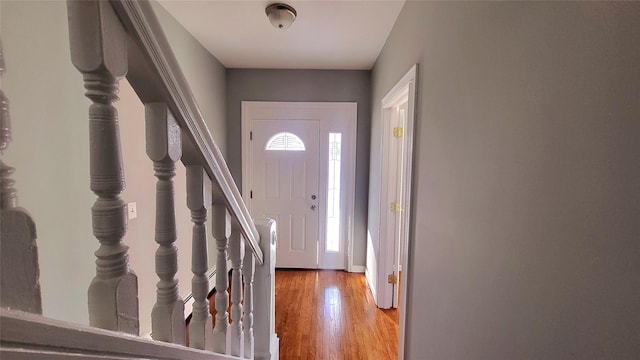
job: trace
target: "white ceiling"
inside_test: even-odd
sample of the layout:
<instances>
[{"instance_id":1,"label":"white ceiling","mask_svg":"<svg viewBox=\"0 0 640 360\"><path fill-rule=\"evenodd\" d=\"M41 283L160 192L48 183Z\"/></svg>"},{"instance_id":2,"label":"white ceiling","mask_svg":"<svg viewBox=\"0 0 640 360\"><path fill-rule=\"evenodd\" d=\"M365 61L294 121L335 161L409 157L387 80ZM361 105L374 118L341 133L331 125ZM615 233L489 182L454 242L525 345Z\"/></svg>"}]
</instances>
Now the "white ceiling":
<instances>
[{"instance_id":1,"label":"white ceiling","mask_svg":"<svg viewBox=\"0 0 640 360\"><path fill-rule=\"evenodd\" d=\"M371 69L390 32L405 0L312 0L280 1L295 7L298 16L292 26L284 30L273 28L265 14L266 5L279 1L272 0L159 0L160 4L208 49L226 68L328 69Z\"/></svg>"}]
</instances>

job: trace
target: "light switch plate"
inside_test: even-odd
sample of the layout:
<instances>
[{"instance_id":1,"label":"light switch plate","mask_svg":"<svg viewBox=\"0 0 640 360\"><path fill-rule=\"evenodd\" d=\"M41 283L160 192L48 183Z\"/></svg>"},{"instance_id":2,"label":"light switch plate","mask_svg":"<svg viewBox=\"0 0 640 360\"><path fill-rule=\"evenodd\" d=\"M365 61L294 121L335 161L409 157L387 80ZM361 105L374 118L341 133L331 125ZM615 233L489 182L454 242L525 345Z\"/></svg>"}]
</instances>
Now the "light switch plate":
<instances>
[{"instance_id":1,"label":"light switch plate","mask_svg":"<svg viewBox=\"0 0 640 360\"><path fill-rule=\"evenodd\" d=\"M136 202L129 202L131 203L127 203L127 207L128 219L133 219L137 217L137 213Z\"/></svg>"}]
</instances>

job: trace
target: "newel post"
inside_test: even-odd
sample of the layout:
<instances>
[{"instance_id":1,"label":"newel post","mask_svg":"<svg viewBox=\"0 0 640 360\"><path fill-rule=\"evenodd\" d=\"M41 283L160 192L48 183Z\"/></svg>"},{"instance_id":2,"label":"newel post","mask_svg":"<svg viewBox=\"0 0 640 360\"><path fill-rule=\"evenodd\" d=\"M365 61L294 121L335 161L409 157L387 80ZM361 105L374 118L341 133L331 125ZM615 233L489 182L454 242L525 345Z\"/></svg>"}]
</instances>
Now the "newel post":
<instances>
[{"instance_id":1,"label":"newel post","mask_svg":"<svg viewBox=\"0 0 640 360\"><path fill-rule=\"evenodd\" d=\"M127 222L125 205L120 195L125 187L125 183L121 153L117 110L112 104L117 98L119 80L127 73L126 33L110 4L104 1L68 1L68 10L71 56L73 64L83 75L86 91L85 95L92 101L89 110L90 144L90 169L91 189L98 197L92 208L93 233L100 243L96 256L96 275L88 290L90 320L91 326L135 334L139 334L137 285L137 277L129 268L127 246L121 241L126 232Z\"/></svg>"},{"instance_id":2,"label":"newel post","mask_svg":"<svg viewBox=\"0 0 640 360\"><path fill-rule=\"evenodd\" d=\"M165 103L151 103L145 105L146 153L152 161L156 179L156 207L155 240L158 244L155 256L156 270L159 280L157 284L157 299L152 311L152 337L156 340L185 345L184 301L179 297L178 281L175 277L178 270L177 248L174 244L177 238L173 176L175 176L175 164L180 158L182 154L181 131L175 119Z\"/></svg>"},{"instance_id":3,"label":"newel post","mask_svg":"<svg viewBox=\"0 0 640 360\"><path fill-rule=\"evenodd\" d=\"M254 290L254 295L256 299L261 299L254 304L255 354L255 359L278 359L279 347L279 340L275 332L275 274L276 252L276 224L275 220L269 219L262 219L254 221L259 234L260 240L260 247L264 256L262 265L256 265L255 271Z\"/></svg>"}]
</instances>

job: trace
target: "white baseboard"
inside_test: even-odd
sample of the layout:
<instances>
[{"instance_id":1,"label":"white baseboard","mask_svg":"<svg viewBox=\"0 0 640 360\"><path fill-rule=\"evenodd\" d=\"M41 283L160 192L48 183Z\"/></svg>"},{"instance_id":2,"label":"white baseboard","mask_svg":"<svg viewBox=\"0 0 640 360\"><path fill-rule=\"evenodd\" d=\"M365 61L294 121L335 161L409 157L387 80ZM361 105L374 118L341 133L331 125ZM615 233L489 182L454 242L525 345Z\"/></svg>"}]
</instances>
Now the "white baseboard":
<instances>
[{"instance_id":1,"label":"white baseboard","mask_svg":"<svg viewBox=\"0 0 640 360\"><path fill-rule=\"evenodd\" d=\"M367 286L371 292L373 298L375 303L377 304L377 295L375 286L371 286L374 284L371 284L370 280L371 274L367 274L365 269L365 277Z\"/></svg>"},{"instance_id":2,"label":"white baseboard","mask_svg":"<svg viewBox=\"0 0 640 360\"><path fill-rule=\"evenodd\" d=\"M365 273L366 267L367 266L359 265L352 265L349 272L356 273Z\"/></svg>"}]
</instances>

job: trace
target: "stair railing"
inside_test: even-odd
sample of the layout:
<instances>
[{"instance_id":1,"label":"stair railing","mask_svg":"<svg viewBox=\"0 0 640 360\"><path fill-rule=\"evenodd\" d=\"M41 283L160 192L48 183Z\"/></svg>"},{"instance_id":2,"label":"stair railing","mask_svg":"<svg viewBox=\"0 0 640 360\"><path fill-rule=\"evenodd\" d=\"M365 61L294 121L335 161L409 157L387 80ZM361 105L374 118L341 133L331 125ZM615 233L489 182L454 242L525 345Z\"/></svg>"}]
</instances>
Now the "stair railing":
<instances>
[{"instance_id":1,"label":"stair railing","mask_svg":"<svg viewBox=\"0 0 640 360\"><path fill-rule=\"evenodd\" d=\"M89 108L90 150L90 186L97 198L91 210L93 232L99 243L96 255L96 274L88 290L90 329L41 317L37 256L34 231L5 232L5 208L15 209L15 191L9 176L12 169L2 163L3 253L6 245L17 244L28 249L31 262L25 265L34 274L30 289L13 301L34 304L20 309L33 314L8 309L3 294L2 325L0 354L9 358L30 354L35 358L59 358L60 354L90 355L102 358L221 359L236 358L274 359L278 357L278 342L274 326L275 221L269 220L253 221L232 178L222 154L214 142L153 10L146 0L68 0L68 11L72 64L82 73L87 96L92 102ZM139 338L138 279L129 267L128 248L123 240L127 227L126 205L120 195L125 185L116 102L120 78L126 77L145 106L146 148L156 175L156 249L157 297L152 313L152 340ZM183 161L187 170L187 203L193 223L192 246L192 293L194 299L192 317L189 327L189 348L185 347L184 303L178 292L175 207L173 183L176 161ZM212 213L212 231L217 251L215 305L216 312L214 328L206 296L209 291L206 273L208 269L206 226L208 210ZM230 315L227 311L229 304L227 262L229 258L232 272ZM9 132L3 130L2 148L8 146ZM6 286L3 277L2 294L8 293L16 285Z\"/></svg>"}]
</instances>

